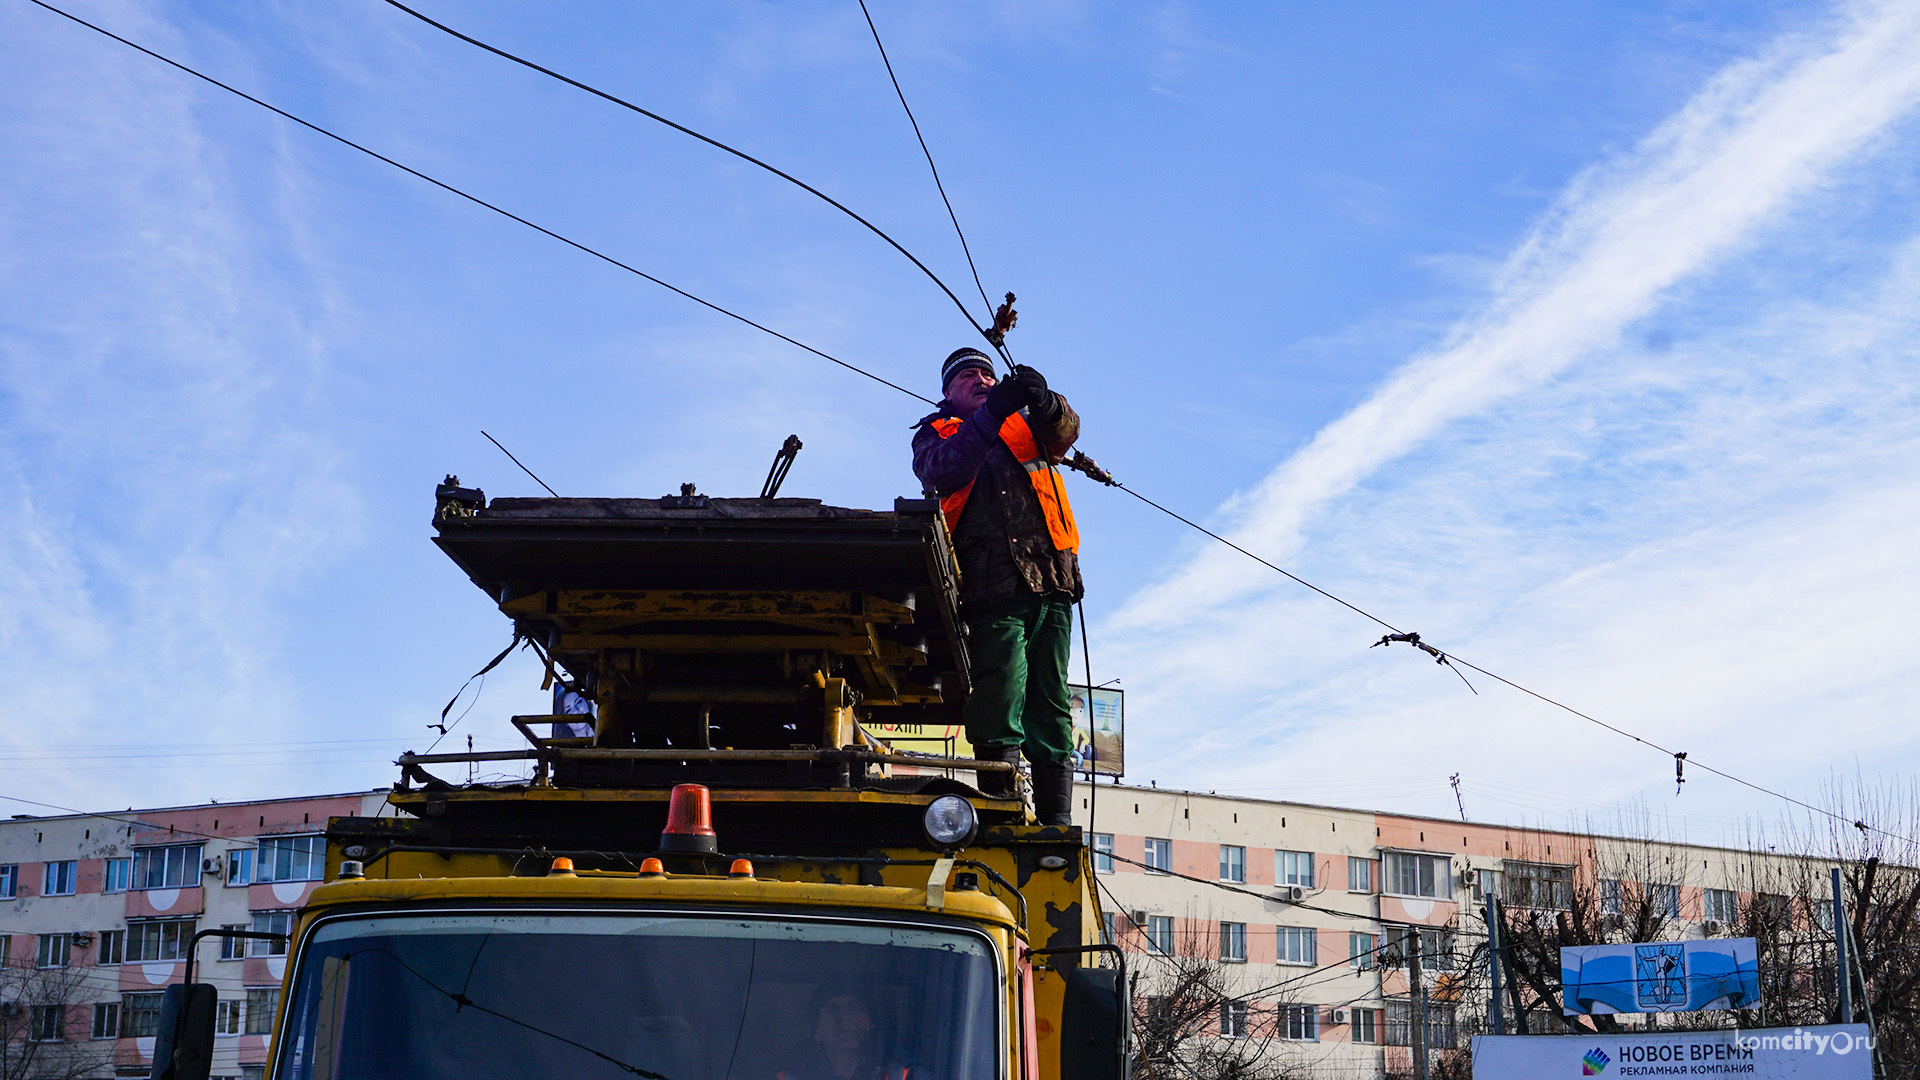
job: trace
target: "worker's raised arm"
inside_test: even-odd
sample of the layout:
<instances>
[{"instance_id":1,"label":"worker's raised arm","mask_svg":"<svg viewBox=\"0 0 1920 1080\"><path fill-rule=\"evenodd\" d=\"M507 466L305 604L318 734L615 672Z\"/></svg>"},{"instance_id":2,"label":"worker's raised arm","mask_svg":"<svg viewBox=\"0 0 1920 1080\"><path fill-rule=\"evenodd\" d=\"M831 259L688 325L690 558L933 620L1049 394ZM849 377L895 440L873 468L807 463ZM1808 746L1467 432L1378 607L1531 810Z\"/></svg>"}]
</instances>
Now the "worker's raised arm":
<instances>
[{"instance_id":1,"label":"worker's raised arm","mask_svg":"<svg viewBox=\"0 0 1920 1080\"><path fill-rule=\"evenodd\" d=\"M983 404L966 420L946 412L936 413L922 421L913 438L913 468L925 492L934 496L944 496L962 488L973 481L988 451L998 440L998 420Z\"/></svg>"}]
</instances>

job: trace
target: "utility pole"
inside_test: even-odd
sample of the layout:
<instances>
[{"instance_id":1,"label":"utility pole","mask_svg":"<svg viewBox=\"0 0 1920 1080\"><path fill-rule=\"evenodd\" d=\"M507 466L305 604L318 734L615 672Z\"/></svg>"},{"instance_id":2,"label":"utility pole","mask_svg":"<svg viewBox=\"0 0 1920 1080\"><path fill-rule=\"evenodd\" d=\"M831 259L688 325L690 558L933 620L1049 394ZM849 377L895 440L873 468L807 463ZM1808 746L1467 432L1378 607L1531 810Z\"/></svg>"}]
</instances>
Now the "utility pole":
<instances>
[{"instance_id":1,"label":"utility pole","mask_svg":"<svg viewBox=\"0 0 1920 1080\"><path fill-rule=\"evenodd\" d=\"M1501 1002L1502 984L1501 957L1501 922L1498 898L1490 888L1486 897L1486 925L1488 934L1489 966L1491 985L1488 1014L1493 1032L1496 1036L1505 1034L1505 1021Z\"/></svg>"},{"instance_id":2,"label":"utility pole","mask_svg":"<svg viewBox=\"0 0 1920 1080\"><path fill-rule=\"evenodd\" d=\"M1831 870L1833 918L1835 937L1839 1013L1838 1022L1842 1024L1852 1023L1853 1012L1851 998L1851 973L1848 960L1848 935L1849 926L1846 905L1842 889L1842 871L1837 867Z\"/></svg>"},{"instance_id":3,"label":"utility pole","mask_svg":"<svg viewBox=\"0 0 1920 1080\"><path fill-rule=\"evenodd\" d=\"M1415 1080L1429 1080L1427 1033L1427 1005L1422 979L1420 933L1418 927L1406 927L1406 933L1412 1019L1412 1048Z\"/></svg>"}]
</instances>

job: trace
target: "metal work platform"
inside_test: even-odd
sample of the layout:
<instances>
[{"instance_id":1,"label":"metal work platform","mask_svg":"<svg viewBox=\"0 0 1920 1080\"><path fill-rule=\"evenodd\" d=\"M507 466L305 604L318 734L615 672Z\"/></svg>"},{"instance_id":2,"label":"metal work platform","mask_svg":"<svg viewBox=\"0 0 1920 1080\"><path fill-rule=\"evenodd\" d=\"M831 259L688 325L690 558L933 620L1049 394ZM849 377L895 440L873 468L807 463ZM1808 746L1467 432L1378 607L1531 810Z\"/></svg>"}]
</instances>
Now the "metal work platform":
<instances>
[{"instance_id":1,"label":"metal work platform","mask_svg":"<svg viewBox=\"0 0 1920 1080\"><path fill-rule=\"evenodd\" d=\"M732 787L919 789L928 778L891 775L897 765L974 769L995 765L898 751L865 733L861 722L954 725L971 684L952 548L935 501L897 499L892 511L855 510L794 498L725 499L684 492L657 499L487 499L450 476L436 491L435 541L546 658L550 677L592 704L593 714L515 717L533 749L516 753L536 760L539 783L636 788L696 781ZM479 758L480 754L404 757L410 778L425 781L424 764Z\"/></svg>"}]
</instances>

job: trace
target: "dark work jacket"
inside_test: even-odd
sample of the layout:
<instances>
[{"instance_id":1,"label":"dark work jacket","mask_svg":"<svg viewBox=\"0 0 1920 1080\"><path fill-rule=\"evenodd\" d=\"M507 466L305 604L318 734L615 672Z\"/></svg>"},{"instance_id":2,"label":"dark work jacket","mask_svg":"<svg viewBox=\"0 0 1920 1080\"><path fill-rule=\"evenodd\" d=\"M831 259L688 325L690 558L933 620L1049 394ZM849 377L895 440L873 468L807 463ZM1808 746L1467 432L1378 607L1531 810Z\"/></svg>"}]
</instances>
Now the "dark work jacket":
<instances>
[{"instance_id":1,"label":"dark work jacket","mask_svg":"<svg viewBox=\"0 0 1920 1080\"><path fill-rule=\"evenodd\" d=\"M918 421L913 439L913 466L925 492L936 499L974 483L954 532L965 618L979 618L1010 602L1032 595L1078 601L1085 593L1076 553L1056 550L1028 474L998 437L999 423L983 406L968 417L944 399L939 410ZM1052 426L1028 419L1036 440L1045 446L1051 460L1058 461L1079 437L1080 419L1064 398L1056 394L1062 413ZM944 440L932 424L941 418L960 418L966 422Z\"/></svg>"}]
</instances>

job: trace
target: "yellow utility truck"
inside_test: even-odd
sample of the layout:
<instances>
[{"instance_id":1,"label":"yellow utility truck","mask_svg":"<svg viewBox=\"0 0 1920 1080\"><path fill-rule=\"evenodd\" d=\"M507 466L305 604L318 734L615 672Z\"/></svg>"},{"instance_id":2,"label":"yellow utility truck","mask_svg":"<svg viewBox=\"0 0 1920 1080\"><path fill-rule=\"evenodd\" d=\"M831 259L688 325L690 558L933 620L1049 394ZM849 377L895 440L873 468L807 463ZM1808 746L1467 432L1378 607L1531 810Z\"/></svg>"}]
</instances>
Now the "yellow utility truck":
<instances>
[{"instance_id":1,"label":"yellow utility truck","mask_svg":"<svg viewBox=\"0 0 1920 1080\"><path fill-rule=\"evenodd\" d=\"M1120 952L1101 941L1102 916L1080 830L1034 825L1023 801L982 796L977 773L1009 766L958 757L952 742L884 740L872 732L948 731L970 681L952 550L935 503L900 499L891 511L850 510L792 498L720 499L693 492L657 499L495 499L450 477L436 490L435 541L512 622L515 644L538 655L556 703L551 713L510 718L524 749L402 755L391 815L331 821L326 879L301 914L291 944L269 1080L476 1080L481 1077L682 1080L1123 1080L1128 1071L1129 994ZM211 990L190 981L169 991L153 1076L204 1079L213 1038Z\"/></svg>"}]
</instances>

